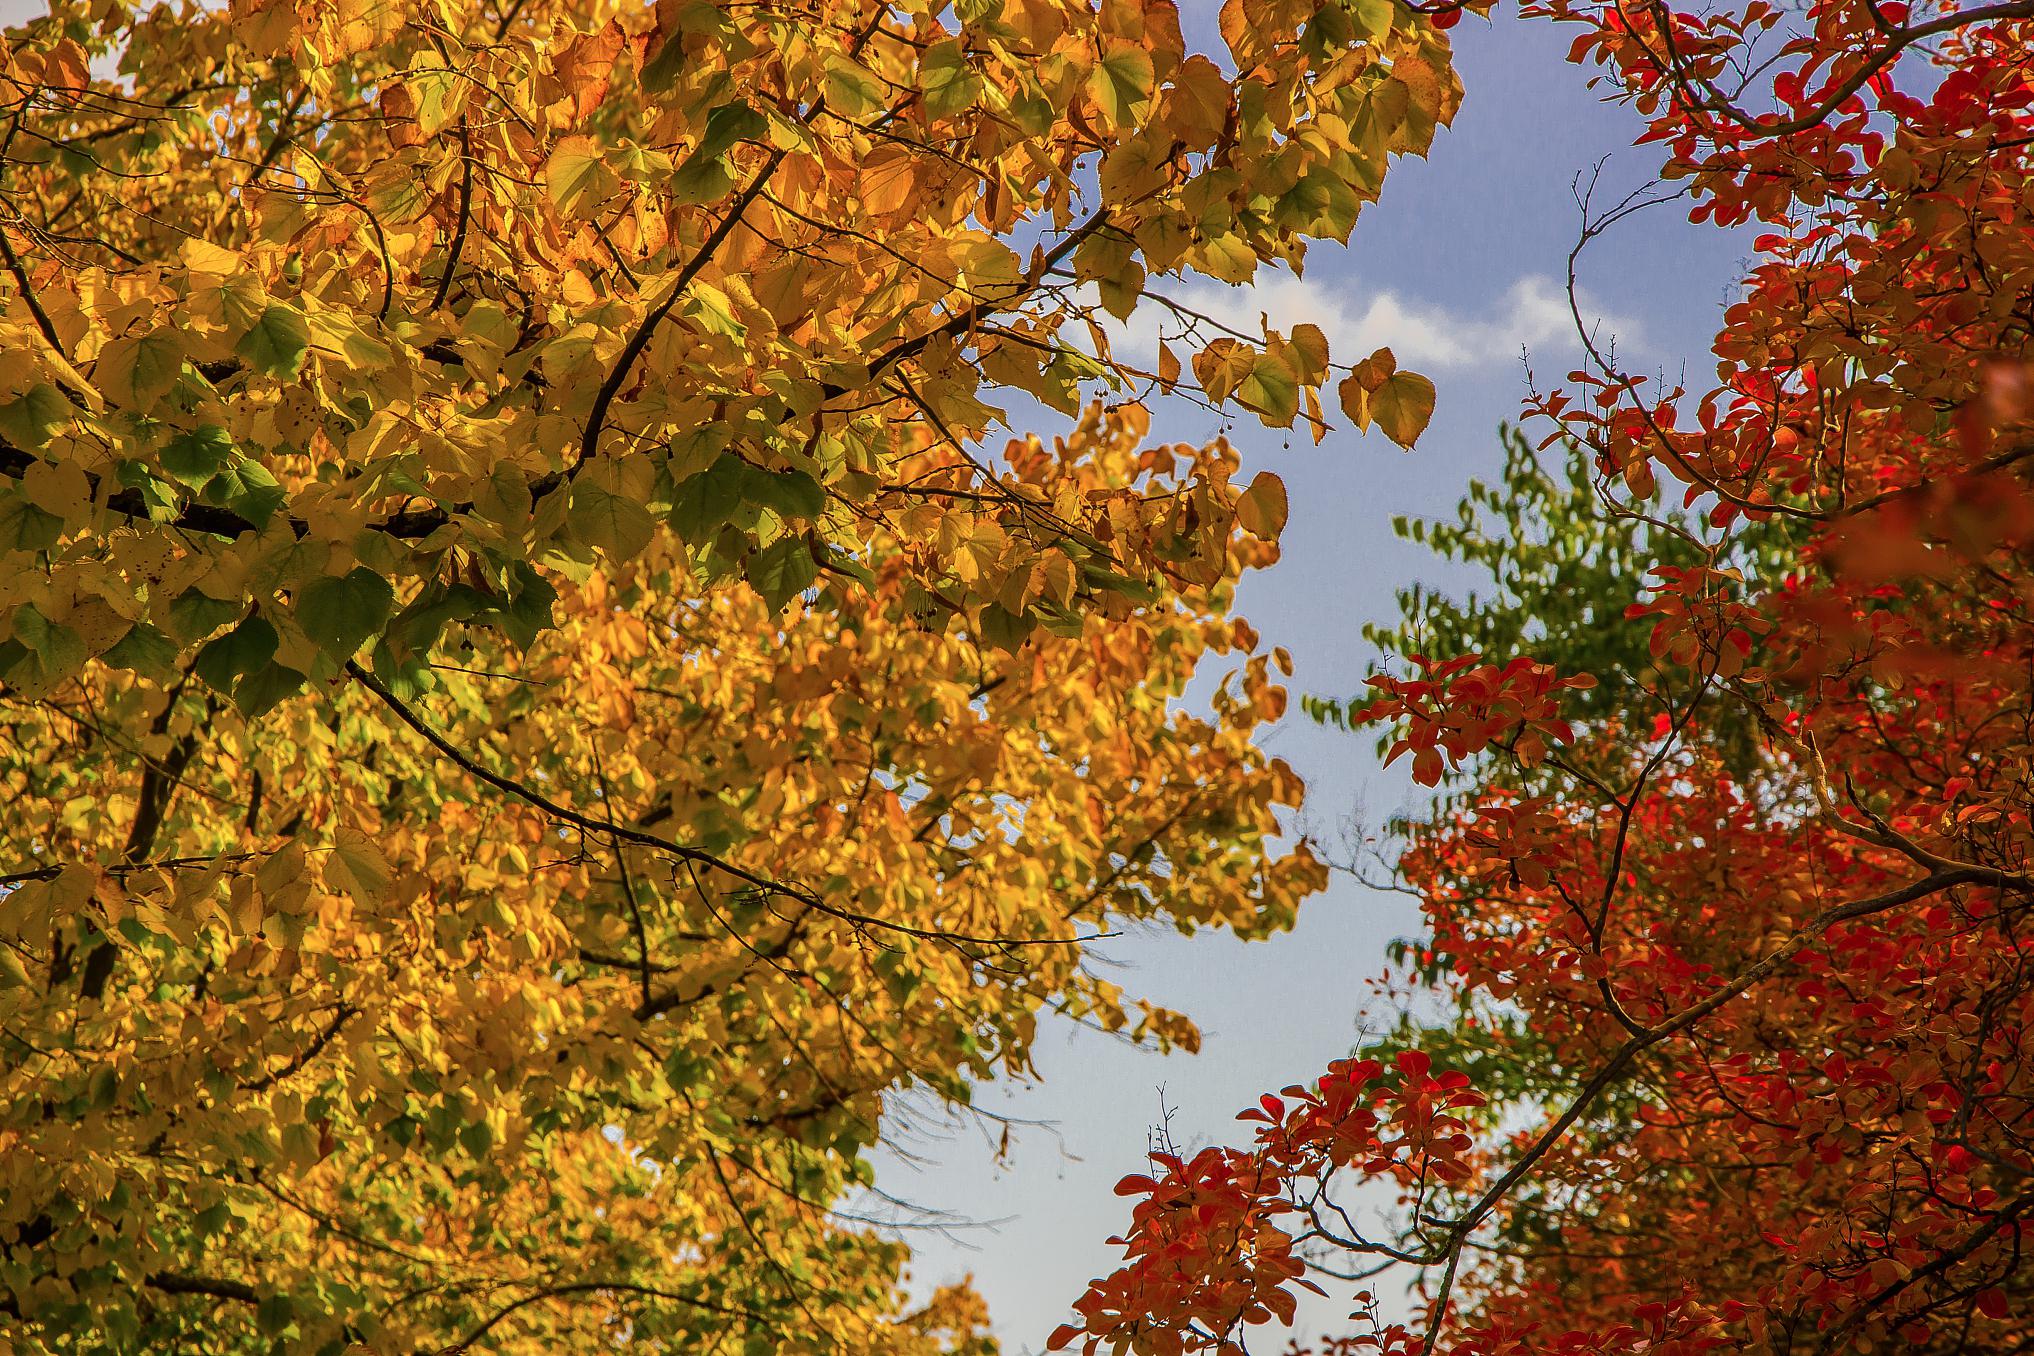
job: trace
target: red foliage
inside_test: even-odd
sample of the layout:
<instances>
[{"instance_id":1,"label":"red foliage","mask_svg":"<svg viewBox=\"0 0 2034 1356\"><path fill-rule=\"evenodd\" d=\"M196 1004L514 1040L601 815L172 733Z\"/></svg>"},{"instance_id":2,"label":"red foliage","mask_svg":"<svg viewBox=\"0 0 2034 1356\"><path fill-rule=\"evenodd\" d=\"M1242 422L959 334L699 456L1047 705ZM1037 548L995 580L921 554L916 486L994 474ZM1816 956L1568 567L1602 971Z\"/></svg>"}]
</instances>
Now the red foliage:
<instances>
[{"instance_id":1,"label":"red foliage","mask_svg":"<svg viewBox=\"0 0 2034 1356\"><path fill-rule=\"evenodd\" d=\"M1466 1018L1444 1048L1479 1051L1504 1114L1418 1052L1338 1062L1318 1084L1262 1100L1253 1145L1204 1153L1141 1180L1124 1269L1094 1284L1054 1343L1158 1353L1237 1350L1249 1326L1288 1317L1313 1248L1336 1276L1382 1262L1414 1268L1428 1304L1419 1323L1385 1324L1361 1291L1356 1328L1320 1350L1496 1356L1733 1351L2015 1351L2034 1345L2034 934L2034 490L2034 0L1969 8L1816 0L1798 14L1754 2L1692 13L1640 0L1536 0L1530 12L1581 27L1571 57L1601 66L1691 198L1694 220L1769 228L1715 345L1717 382L1702 393L1657 389L1594 349L1567 391L1533 397L1543 426L1593 452L1610 520L1641 520L1664 484L1706 511L1705 564L1634 581L1627 618L1652 629L1630 709L1577 726L1562 704L1587 679L1530 658L1417 660L1413 679L1377 677L1363 719L1391 724L1419 782L1453 788L1399 865L1423 899L1435 958ZM1381 1177L1397 1184L1405 1222L1391 1238L1363 1237L1334 1200L1336 1184ZM1730 538L1781 521L1794 548L1787 571L1751 580L1727 565Z\"/></svg>"}]
</instances>

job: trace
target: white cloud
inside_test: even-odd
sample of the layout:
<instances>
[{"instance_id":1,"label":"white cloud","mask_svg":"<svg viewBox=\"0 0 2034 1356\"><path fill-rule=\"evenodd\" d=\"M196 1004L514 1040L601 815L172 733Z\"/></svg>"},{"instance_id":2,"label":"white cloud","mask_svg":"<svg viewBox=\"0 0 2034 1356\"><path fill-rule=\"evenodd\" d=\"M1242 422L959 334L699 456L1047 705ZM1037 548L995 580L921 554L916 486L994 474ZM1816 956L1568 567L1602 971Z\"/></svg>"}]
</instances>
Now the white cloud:
<instances>
[{"instance_id":1,"label":"white cloud","mask_svg":"<svg viewBox=\"0 0 2034 1356\"><path fill-rule=\"evenodd\" d=\"M1260 317L1281 333L1305 322L1321 328L1338 363L1358 361L1380 347L1389 347L1403 365L1423 372L1458 371L1517 363L1523 350L1536 354L1577 351L1579 346L1565 288L1551 277L1537 273L1520 278L1478 313L1461 312L1406 296L1393 289L1365 293L1352 284L1305 279L1277 271L1246 287L1229 287L1197 280L1177 288L1159 288L1178 303L1251 335L1260 333ZM1182 327L1163 305L1147 300L1125 331L1111 336L1121 357L1149 355L1161 330L1170 336ZM1629 321L1603 315L1583 293L1582 312L1600 343L1615 337L1621 350L1636 347L1636 326Z\"/></svg>"}]
</instances>

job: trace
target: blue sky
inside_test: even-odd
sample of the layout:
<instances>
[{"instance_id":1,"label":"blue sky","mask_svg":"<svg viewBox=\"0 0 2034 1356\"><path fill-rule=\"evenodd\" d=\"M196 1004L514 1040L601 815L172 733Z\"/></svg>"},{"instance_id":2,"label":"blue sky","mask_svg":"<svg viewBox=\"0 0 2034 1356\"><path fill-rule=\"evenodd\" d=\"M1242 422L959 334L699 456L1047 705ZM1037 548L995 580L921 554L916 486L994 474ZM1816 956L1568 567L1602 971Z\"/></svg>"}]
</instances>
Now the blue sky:
<instances>
[{"instance_id":1,"label":"blue sky","mask_svg":"<svg viewBox=\"0 0 2034 1356\"><path fill-rule=\"evenodd\" d=\"M1559 382L1578 357L1564 297L1567 257L1579 233L1573 183L1608 154L1601 193L1642 184L1652 159L1631 146L1638 120L1585 88L1591 72L1564 64L1571 30L1504 17L1454 30L1467 103L1426 161L1399 161L1347 247L1316 248L1301 281L1282 274L1238 290L1211 283L1189 289L1245 329L1265 310L1280 328L1302 319L1321 323L1342 362L1385 344L1438 383L1438 413L1414 453L1342 428L1317 447L1245 418L1226 427L1246 454L1245 475L1269 467L1287 480L1292 509L1282 562L1244 584L1240 610L1296 659L1293 691L1343 696L1359 689L1375 658L1359 635L1363 621L1391 617L1393 589L1415 580L1445 587L1451 579L1425 551L1391 536L1392 516L1450 513L1468 479L1498 469L1497 424L1517 417L1525 387L1522 344L1541 383ZM1175 1138L1187 1146L1236 1137L1235 1114L1264 1091L1310 1077L1354 1043L1387 941L1416 927L1410 903L1339 877L1286 936L1260 943L1146 932L1104 946L1125 988L1196 1016L1207 1037L1201 1055L1161 1057L1058 1022L1045 1027L1037 1054L1041 1083L983 1089L979 1105L1049 1127L1014 1130L1012 1151L998 1163L994 1129L918 1126L905 1142L916 1161L885 1160L878 1184L912 1202L953 1211L985 1227L916 1234L915 1284L924 1288L972 1274L1009 1352L1036 1352L1092 1276L1113 1268L1119 1254L1104 1241L1128 1220L1112 1183L1142 1166L1163 1093ZM1727 291L1749 251L1748 238L1692 225L1672 206L1641 215L1593 245L1582 261L1582 295L1634 367L1671 374L1703 369ZM1403 769L1380 770L1368 739L1315 727L1295 708L1266 741L1309 781L1308 826L1333 843L1351 814L1375 825L1411 800ZM1175 400L1154 405L1154 439L1199 441L1226 426L1203 411ZM1189 42L1212 45L1213 0L1187 0ZM1320 1301L1302 1308L1301 1327L1332 1328L1347 1306Z\"/></svg>"}]
</instances>

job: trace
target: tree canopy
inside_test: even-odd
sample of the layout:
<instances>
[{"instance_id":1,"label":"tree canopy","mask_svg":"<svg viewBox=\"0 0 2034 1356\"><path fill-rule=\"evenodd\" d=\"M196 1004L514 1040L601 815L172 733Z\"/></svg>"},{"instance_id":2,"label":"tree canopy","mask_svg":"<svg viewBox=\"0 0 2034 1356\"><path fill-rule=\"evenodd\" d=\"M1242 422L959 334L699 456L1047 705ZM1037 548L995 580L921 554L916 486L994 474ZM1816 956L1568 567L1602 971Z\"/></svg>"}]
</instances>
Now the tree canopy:
<instances>
[{"instance_id":1,"label":"tree canopy","mask_svg":"<svg viewBox=\"0 0 2034 1356\"><path fill-rule=\"evenodd\" d=\"M1054 1345L1163 1355L1244 1351L1254 1328L1292 1317L1303 1286L1349 1300L1357 1321L1318 1350L1494 1356L2022 1352L2034 1331L2034 1090L2030 848L2034 704L2034 4L1912 6L1849 0L1702 7L1549 0L1528 12L1576 28L1572 54L1642 118L1663 182L1621 203L1592 203L1580 244L1673 202L1699 222L1756 229L1756 251L1714 343L1714 378L1663 387L1584 333L1585 360L1563 388L1532 394L1527 427L1561 458L1546 466L1514 448L1503 488L1473 490L1459 521L1420 534L1494 576L1480 596L1449 602L1408 593L1402 619L1373 633L1397 653L1357 700L1313 702L1320 716L1373 726L1436 797L1395 862L1429 929L1404 958L1451 1001L1451 1022L1416 1020L1246 1111L1240 1143L1160 1156L1117 1189L1133 1201L1121 1268L1093 1283ZM1352 1187L1381 1180L1403 1198L1395 1218L1357 1210ZM1410 1319L1386 1311L1377 1288L1410 1273L1417 1289Z\"/></svg>"},{"instance_id":2,"label":"tree canopy","mask_svg":"<svg viewBox=\"0 0 2034 1356\"><path fill-rule=\"evenodd\" d=\"M1153 443L1142 397L1162 389L1321 434L1329 382L1341 415L1410 445L1432 411L1433 386L1383 354L1330 356L1320 330L1239 331L1170 303L1166 278L1301 268L1309 240L1343 240L1395 155L1424 152L1460 98L1439 19L1393 0L1229 0L1214 53L1189 51L1169 0L962 0L962 4L363 0L65 0L0 36L0 1324L13 1351L982 1351L984 1314L965 1290L905 1301L902 1245L851 1207L906 1089L962 1106L978 1079L1024 1072L1042 1012L1190 1046L1194 1028L1090 972L1082 943L1121 918L1258 935L1286 926L1326 868L1280 825L1301 787L1251 736L1283 710L1285 658L1229 611L1238 574L1273 561L1287 503L1276 475L1241 481L1234 449ZM1149 372L1111 353L1112 321L1155 311L1169 336ZM1041 406L1078 418L1061 436L986 439ZM1202 715L1174 700L1206 660L1229 675Z\"/></svg>"}]
</instances>

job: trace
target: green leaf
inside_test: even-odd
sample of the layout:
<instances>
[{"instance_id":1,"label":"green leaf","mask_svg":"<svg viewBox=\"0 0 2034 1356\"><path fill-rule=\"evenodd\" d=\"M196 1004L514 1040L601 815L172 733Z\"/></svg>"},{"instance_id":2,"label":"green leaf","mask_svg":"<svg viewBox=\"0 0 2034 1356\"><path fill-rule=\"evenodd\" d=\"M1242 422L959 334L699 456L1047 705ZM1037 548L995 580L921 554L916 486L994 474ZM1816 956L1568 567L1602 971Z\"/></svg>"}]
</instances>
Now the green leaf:
<instances>
[{"instance_id":1,"label":"green leaf","mask_svg":"<svg viewBox=\"0 0 2034 1356\"><path fill-rule=\"evenodd\" d=\"M746 562L746 572L750 583L773 608L780 609L810 586L817 577L817 567L810 552L802 540L786 537L761 551L752 554Z\"/></svg>"},{"instance_id":2,"label":"green leaf","mask_svg":"<svg viewBox=\"0 0 2034 1356\"><path fill-rule=\"evenodd\" d=\"M1304 234L1346 241L1357 220L1362 204L1354 189L1343 178L1319 169L1308 171L1278 202L1275 215L1279 223Z\"/></svg>"},{"instance_id":3,"label":"green leaf","mask_svg":"<svg viewBox=\"0 0 2034 1356\"><path fill-rule=\"evenodd\" d=\"M274 377L293 379L301 369L310 346L310 328L303 315L293 307L278 303L267 306L236 346L236 351L256 370Z\"/></svg>"},{"instance_id":4,"label":"green leaf","mask_svg":"<svg viewBox=\"0 0 2034 1356\"><path fill-rule=\"evenodd\" d=\"M32 701L47 696L81 669L89 656L84 640L71 628L49 621L33 605L22 604L13 613L14 640L23 650L0 676Z\"/></svg>"},{"instance_id":5,"label":"green leaf","mask_svg":"<svg viewBox=\"0 0 2034 1356\"><path fill-rule=\"evenodd\" d=\"M395 599L392 586L376 572L358 566L343 577L325 577L312 582L298 591L295 609L296 619L307 635L334 659L343 661L351 657L365 641L379 632L392 611Z\"/></svg>"},{"instance_id":6,"label":"green leaf","mask_svg":"<svg viewBox=\"0 0 2034 1356\"><path fill-rule=\"evenodd\" d=\"M286 499L286 492L262 464L236 453L227 464L205 487L204 496L207 500L230 508L260 528L265 526L275 511Z\"/></svg>"},{"instance_id":7,"label":"green leaf","mask_svg":"<svg viewBox=\"0 0 2034 1356\"><path fill-rule=\"evenodd\" d=\"M754 45L729 19L719 4L706 0L682 1L669 10L670 23L659 25L670 35L644 67L638 81L650 93L661 93L669 89L687 68L687 44L681 36L689 33L703 35L732 62L754 50ZM659 10L660 20L667 11Z\"/></svg>"},{"instance_id":8,"label":"green leaf","mask_svg":"<svg viewBox=\"0 0 2034 1356\"><path fill-rule=\"evenodd\" d=\"M135 461L122 461L116 469L116 477L123 487L133 490L139 495L150 518L154 521L169 521L176 516L178 498L170 485L153 474L146 464Z\"/></svg>"},{"instance_id":9,"label":"green leaf","mask_svg":"<svg viewBox=\"0 0 2034 1356\"><path fill-rule=\"evenodd\" d=\"M388 624L383 637L392 659L413 654L428 654L435 645L444 626L453 621L463 621L490 610L495 599L468 585L434 583L423 591Z\"/></svg>"},{"instance_id":10,"label":"green leaf","mask_svg":"<svg viewBox=\"0 0 2034 1356\"><path fill-rule=\"evenodd\" d=\"M201 488L220 470L236 449L226 428L215 425L204 425L194 430L179 434L162 449L158 459L164 472L193 489Z\"/></svg>"},{"instance_id":11,"label":"green leaf","mask_svg":"<svg viewBox=\"0 0 2034 1356\"><path fill-rule=\"evenodd\" d=\"M675 435L668 446L664 469L674 482L680 482L711 467L730 442L733 431L724 423L714 422L693 427Z\"/></svg>"},{"instance_id":12,"label":"green leaf","mask_svg":"<svg viewBox=\"0 0 2034 1356\"><path fill-rule=\"evenodd\" d=\"M1264 424L1278 427L1290 426L1297 414L1299 389L1296 376L1291 367L1277 354L1267 352L1257 355L1248 374L1235 390L1236 399L1256 411Z\"/></svg>"},{"instance_id":13,"label":"green leaf","mask_svg":"<svg viewBox=\"0 0 2034 1356\"><path fill-rule=\"evenodd\" d=\"M166 682L175 676L175 663L179 650L177 644L157 628L144 622L135 624L122 639L109 648L100 658L109 666L133 671Z\"/></svg>"},{"instance_id":14,"label":"green leaf","mask_svg":"<svg viewBox=\"0 0 2034 1356\"><path fill-rule=\"evenodd\" d=\"M715 202L725 197L732 191L735 181L733 173L726 162L718 160L699 161L694 157L674 171L668 185L673 202L678 205L699 205Z\"/></svg>"},{"instance_id":15,"label":"green leaf","mask_svg":"<svg viewBox=\"0 0 2034 1356\"><path fill-rule=\"evenodd\" d=\"M677 488L669 518L671 525L688 544L698 545L706 543L726 525L744 498L749 467L736 453L723 453L710 469L685 479Z\"/></svg>"},{"instance_id":16,"label":"green leaf","mask_svg":"<svg viewBox=\"0 0 2034 1356\"><path fill-rule=\"evenodd\" d=\"M745 104L725 104L710 113L700 142L673 173L668 187L675 201L681 204L697 204L715 201L728 193L734 185L734 173L726 157L729 150L740 141L764 139L770 129L767 119Z\"/></svg>"},{"instance_id":17,"label":"green leaf","mask_svg":"<svg viewBox=\"0 0 2034 1356\"><path fill-rule=\"evenodd\" d=\"M552 607L557 597L555 589L534 567L523 561L515 561L512 572L514 587L509 607L497 611L502 628L520 649L527 650L539 634L553 627Z\"/></svg>"},{"instance_id":18,"label":"green leaf","mask_svg":"<svg viewBox=\"0 0 2034 1356\"><path fill-rule=\"evenodd\" d=\"M414 700L434 690L437 683L430 665L413 654L397 659L384 640L373 647L370 656L370 663L373 673L384 682L397 697L406 701Z\"/></svg>"},{"instance_id":19,"label":"green leaf","mask_svg":"<svg viewBox=\"0 0 2034 1356\"><path fill-rule=\"evenodd\" d=\"M874 587L876 580L874 572L855 558L836 547L828 551L826 565L829 572L845 575L852 578L866 587Z\"/></svg>"},{"instance_id":20,"label":"green leaf","mask_svg":"<svg viewBox=\"0 0 2034 1356\"><path fill-rule=\"evenodd\" d=\"M1239 286L1253 281L1261 259L1247 241L1233 233L1225 233L1201 240L1195 251L1195 263L1199 270L1221 281Z\"/></svg>"},{"instance_id":21,"label":"green leaf","mask_svg":"<svg viewBox=\"0 0 2034 1356\"><path fill-rule=\"evenodd\" d=\"M494 1148L494 1137L491 1129L485 1121L472 1121L462 1128L458 1137L462 1146L476 1159L483 1158Z\"/></svg>"},{"instance_id":22,"label":"green leaf","mask_svg":"<svg viewBox=\"0 0 2034 1356\"><path fill-rule=\"evenodd\" d=\"M1084 563L1081 567L1083 582L1094 591L1117 594L1139 604L1148 604L1158 597L1157 589L1147 580L1140 580L1102 567Z\"/></svg>"},{"instance_id":23,"label":"green leaf","mask_svg":"<svg viewBox=\"0 0 2034 1356\"><path fill-rule=\"evenodd\" d=\"M768 133L768 122L761 113L744 103L729 103L713 109L709 114L699 143L688 159L718 160L740 141L764 139Z\"/></svg>"},{"instance_id":24,"label":"green leaf","mask_svg":"<svg viewBox=\"0 0 2034 1356\"><path fill-rule=\"evenodd\" d=\"M21 493L0 494L0 548L27 551L47 550L60 540L65 525L62 519L34 505Z\"/></svg>"},{"instance_id":25,"label":"green leaf","mask_svg":"<svg viewBox=\"0 0 2034 1356\"><path fill-rule=\"evenodd\" d=\"M270 663L247 675L236 685L233 696L236 707L249 719L256 718L301 690L307 681L307 675L293 668L274 663Z\"/></svg>"},{"instance_id":26,"label":"green leaf","mask_svg":"<svg viewBox=\"0 0 2034 1356\"><path fill-rule=\"evenodd\" d=\"M20 448L38 448L46 444L54 431L75 416L75 407L50 383L37 383L20 396L0 405L0 433Z\"/></svg>"},{"instance_id":27,"label":"green leaf","mask_svg":"<svg viewBox=\"0 0 2034 1356\"><path fill-rule=\"evenodd\" d=\"M685 67L685 43L674 34L661 44L655 55L644 64L639 75L639 83L647 93L660 94L668 91Z\"/></svg>"},{"instance_id":28,"label":"green leaf","mask_svg":"<svg viewBox=\"0 0 2034 1356\"><path fill-rule=\"evenodd\" d=\"M1038 627L1038 620L1027 615L1013 614L998 603L990 603L981 608L979 623L979 639L986 645L994 649L1014 654Z\"/></svg>"},{"instance_id":29,"label":"green leaf","mask_svg":"<svg viewBox=\"0 0 2034 1356\"><path fill-rule=\"evenodd\" d=\"M171 603L167 619L171 634L188 642L209 635L240 613L242 606L239 602L217 599L193 589L185 592Z\"/></svg>"},{"instance_id":30,"label":"green leaf","mask_svg":"<svg viewBox=\"0 0 2034 1356\"><path fill-rule=\"evenodd\" d=\"M573 483L567 520L574 539L602 549L614 560L632 560L648 546L656 521L640 499L614 490L588 477Z\"/></svg>"},{"instance_id":31,"label":"green leaf","mask_svg":"<svg viewBox=\"0 0 2034 1356\"><path fill-rule=\"evenodd\" d=\"M1385 37L1392 28L1395 10L1392 0L1345 0L1358 28L1364 36L1374 41Z\"/></svg>"},{"instance_id":32,"label":"green leaf","mask_svg":"<svg viewBox=\"0 0 2034 1356\"><path fill-rule=\"evenodd\" d=\"M808 520L816 519L824 513L828 498L826 490L812 476L801 471L791 470L780 472L752 471L746 478L746 497L778 512L781 517Z\"/></svg>"},{"instance_id":33,"label":"green leaf","mask_svg":"<svg viewBox=\"0 0 2034 1356\"><path fill-rule=\"evenodd\" d=\"M237 678L268 665L277 649L278 637L273 626L257 614L246 618L231 631L210 641L199 650L193 661L193 672L209 686L222 694L230 694Z\"/></svg>"},{"instance_id":34,"label":"green leaf","mask_svg":"<svg viewBox=\"0 0 2034 1356\"><path fill-rule=\"evenodd\" d=\"M279 1336L295 1321L295 1309L290 1297L283 1295L271 1295L260 1300L256 1312L256 1323L261 1332L270 1336Z\"/></svg>"}]
</instances>

